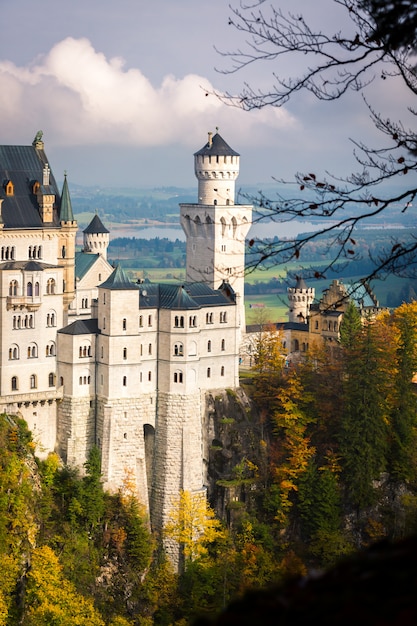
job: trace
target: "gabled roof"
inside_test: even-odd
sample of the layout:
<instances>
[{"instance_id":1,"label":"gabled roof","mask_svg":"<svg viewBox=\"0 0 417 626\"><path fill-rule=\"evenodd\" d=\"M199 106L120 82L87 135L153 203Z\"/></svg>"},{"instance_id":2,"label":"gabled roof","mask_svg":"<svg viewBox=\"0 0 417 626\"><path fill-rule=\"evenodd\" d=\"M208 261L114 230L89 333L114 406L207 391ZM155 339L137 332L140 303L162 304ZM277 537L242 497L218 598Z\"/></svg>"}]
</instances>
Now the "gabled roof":
<instances>
[{"instance_id":1,"label":"gabled roof","mask_svg":"<svg viewBox=\"0 0 417 626\"><path fill-rule=\"evenodd\" d=\"M0 147L0 197L3 201L1 209L1 214L5 229L16 228L44 228L39 211L36 196L33 192L33 185L37 180L42 186L43 176L43 169L48 162L46 155L43 148L37 148L33 145L27 146L4 146ZM46 226L55 227L59 225L60 194L52 172L50 172L48 193L54 194L56 200L52 223ZM12 181L14 188L14 195L7 196L4 187L7 181Z\"/></svg>"},{"instance_id":2,"label":"gabled roof","mask_svg":"<svg viewBox=\"0 0 417 626\"><path fill-rule=\"evenodd\" d=\"M84 229L83 233L90 234L96 234L109 233L109 230L105 227L97 214L95 214L89 225Z\"/></svg>"},{"instance_id":3,"label":"gabled roof","mask_svg":"<svg viewBox=\"0 0 417 626\"><path fill-rule=\"evenodd\" d=\"M92 334L96 334L99 332L98 325L98 319L92 319L78 320L59 330L58 329L58 333L64 334L75 335Z\"/></svg>"},{"instance_id":4,"label":"gabled roof","mask_svg":"<svg viewBox=\"0 0 417 626\"><path fill-rule=\"evenodd\" d=\"M207 142L199 151L194 154L194 156L205 155L228 156L241 156L230 147L217 132L212 138L212 140Z\"/></svg>"},{"instance_id":5,"label":"gabled roof","mask_svg":"<svg viewBox=\"0 0 417 626\"><path fill-rule=\"evenodd\" d=\"M109 277L100 286L100 287L112 290L139 290L139 286L137 283L133 283L126 275L122 267L123 266L118 265Z\"/></svg>"},{"instance_id":6,"label":"gabled roof","mask_svg":"<svg viewBox=\"0 0 417 626\"><path fill-rule=\"evenodd\" d=\"M89 270L95 263L100 256L98 253L94 253L76 252L75 257L75 275L78 280L82 279Z\"/></svg>"}]
</instances>

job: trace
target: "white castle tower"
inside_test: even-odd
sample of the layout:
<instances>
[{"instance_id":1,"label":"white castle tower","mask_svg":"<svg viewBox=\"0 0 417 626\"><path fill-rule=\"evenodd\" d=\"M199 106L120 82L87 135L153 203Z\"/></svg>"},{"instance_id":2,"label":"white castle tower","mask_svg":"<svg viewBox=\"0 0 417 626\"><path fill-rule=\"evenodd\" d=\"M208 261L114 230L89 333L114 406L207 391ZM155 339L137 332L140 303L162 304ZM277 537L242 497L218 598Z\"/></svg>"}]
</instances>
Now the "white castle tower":
<instances>
[{"instance_id":1,"label":"white castle tower","mask_svg":"<svg viewBox=\"0 0 417 626\"><path fill-rule=\"evenodd\" d=\"M110 237L109 230L105 227L97 214L96 214L90 223L83 232L83 248L85 253L97 253L107 259L107 250L109 245Z\"/></svg>"},{"instance_id":2,"label":"white castle tower","mask_svg":"<svg viewBox=\"0 0 417 626\"><path fill-rule=\"evenodd\" d=\"M241 330L245 331L244 294L245 240L252 223L252 205L235 205L235 182L239 174L239 154L229 147L220 135L209 132L207 143L194 156L195 174L198 180L198 204L180 204L181 225L186 235L186 271L187 281L202 282L217 290L224 281L229 282L236 295L239 312L239 323Z\"/></svg>"},{"instance_id":3,"label":"white castle tower","mask_svg":"<svg viewBox=\"0 0 417 626\"><path fill-rule=\"evenodd\" d=\"M308 288L303 278L297 277L296 284L294 288L288 287L287 292L289 303L289 322L307 323L310 309L315 297L315 288Z\"/></svg>"}]
</instances>

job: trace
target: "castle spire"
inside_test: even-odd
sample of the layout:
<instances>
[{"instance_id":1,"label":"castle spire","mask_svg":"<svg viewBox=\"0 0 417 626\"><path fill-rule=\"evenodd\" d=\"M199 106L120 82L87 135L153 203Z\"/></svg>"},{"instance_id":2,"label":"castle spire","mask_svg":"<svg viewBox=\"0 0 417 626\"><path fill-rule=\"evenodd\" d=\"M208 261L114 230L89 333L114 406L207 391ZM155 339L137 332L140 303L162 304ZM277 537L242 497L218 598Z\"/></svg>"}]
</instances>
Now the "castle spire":
<instances>
[{"instance_id":1,"label":"castle spire","mask_svg":"<svg viewBox=\"0 0 417 626\"><path fill-rule=\"evenodd\" d=\"M72 206L69 192L67 180L67 175L65 171L64 176L64 180L61 197L60 222L70 222L74 221Z\"/></svg>"}]
</instances>

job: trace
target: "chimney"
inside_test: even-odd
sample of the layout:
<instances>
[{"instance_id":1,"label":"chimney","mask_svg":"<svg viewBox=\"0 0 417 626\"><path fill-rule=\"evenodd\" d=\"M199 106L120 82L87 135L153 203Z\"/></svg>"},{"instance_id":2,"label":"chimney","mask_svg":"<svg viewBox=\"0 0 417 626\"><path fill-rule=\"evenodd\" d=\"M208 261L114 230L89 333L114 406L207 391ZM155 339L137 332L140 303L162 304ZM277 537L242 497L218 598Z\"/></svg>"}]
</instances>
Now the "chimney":
<instances>
[{"instance_id":1,"label":"chimney","mask_svg":"<svg viewBox=\"0 0 417 626\"><path fill-rule=\"evenodd\" d=\"M212 138L213 134L212 132L208 132L208 147L211 148L212 146Z\"/></svg>"},{"instance_id":2,"label":"chimney","mask_svg":"<svg viewBox=\"0 0 417 626\"><path fill-rule=\"evenodd\" d=\"M49 186L50 182L50 169L47 163L46 163L43 169L43 186Z\"/></svg>"}]
</instances>

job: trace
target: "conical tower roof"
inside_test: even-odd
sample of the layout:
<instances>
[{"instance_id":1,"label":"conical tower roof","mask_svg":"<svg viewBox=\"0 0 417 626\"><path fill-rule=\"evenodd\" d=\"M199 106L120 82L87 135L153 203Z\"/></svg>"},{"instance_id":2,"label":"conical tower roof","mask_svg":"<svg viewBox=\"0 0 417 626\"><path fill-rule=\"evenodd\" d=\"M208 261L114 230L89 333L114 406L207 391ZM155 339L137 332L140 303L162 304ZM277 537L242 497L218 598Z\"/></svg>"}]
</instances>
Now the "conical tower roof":
<instances>
[{"instance_id":1,"label":"conical tower roof","mask_svg":"<svg viewBox=\"0 0 417 626\"><path fill-rule=\"evenodd\" d=\"M83 233L88 234L103 234L109 233L109 231L103 224L101 220L97 214L95 214L95 215L89 224L84 230Z\"/></svg>"},{"instance_id":2,"label":"conical tower roof","mask_svg":"<svg viewBox=\"0 0 417 626\"><path fill-rule=\"evenodd\" d=\"M206 144L199 151L194 154L194 156L205 155L228 156L241 156L230 147L218 133L213 136L209 132L209 138Z\"/></svg>"},{"instance_id":3,"label":"conical tower roof","mask_svg":"<svg viewBox=\"0 0 417 626\"><path fill-rule=\"evenodd\" d=\"M60 221L63 222L70 222L74 221L74 219L71 201L69 191L67 180L67 176L65 173L64 177L64 181L61 196Z\"/></svg>"}]
</instances>

